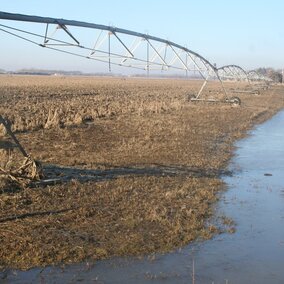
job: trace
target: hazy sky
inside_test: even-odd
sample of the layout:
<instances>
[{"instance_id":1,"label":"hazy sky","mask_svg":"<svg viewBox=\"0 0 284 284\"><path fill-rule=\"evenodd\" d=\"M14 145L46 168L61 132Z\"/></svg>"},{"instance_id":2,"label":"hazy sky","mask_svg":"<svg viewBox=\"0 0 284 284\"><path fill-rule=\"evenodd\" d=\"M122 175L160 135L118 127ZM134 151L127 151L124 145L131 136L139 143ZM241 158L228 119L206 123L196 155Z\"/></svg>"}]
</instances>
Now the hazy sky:
<instances>
[{"instance_id":1,"label":"hazy sky","mask_svg":"<svg viewBox=\"0 0 284 284\"><path fill-rule=\"evenodd\" d=\"M197 52L218 66L229 64L237 64L246 69L264 67L284 68L284 26L283 22L284 0L194 0L139 0L106 0L102 1L74 0L30 0L26 1L20 0L13 0L7 1L1 0L1 11L8 12L69 19L90 22L107 25L111 25L164 38L186 46L192 50ZM21 68L40 68L91 71L102 71L107 72L108 67L83 59L74 58L68 55L54 55L55 52L24 43L20 40L7 35L0 31L1 45L1 54L0 69L14 70ZM6 24L4 20L0 20L0 24Z\"/></svg>"}]
</instances>

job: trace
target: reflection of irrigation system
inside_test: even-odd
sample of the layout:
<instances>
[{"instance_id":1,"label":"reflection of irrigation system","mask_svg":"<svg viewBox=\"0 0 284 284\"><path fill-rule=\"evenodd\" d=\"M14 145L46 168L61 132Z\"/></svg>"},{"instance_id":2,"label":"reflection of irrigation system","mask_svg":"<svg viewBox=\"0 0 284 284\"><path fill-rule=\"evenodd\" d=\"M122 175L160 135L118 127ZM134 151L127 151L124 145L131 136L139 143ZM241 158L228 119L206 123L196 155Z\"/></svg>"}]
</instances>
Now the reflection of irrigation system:
<instances>
[{"instance_id":1,"label":"reflection of irrigation system","mask_svg":"<svg viewBox=\"0 0 284 284\"><path fill-rule=\"evenodd\" d=\"M225 80L231 80L250 83L250 91L241 90L235 92L255 93L252 87L252 82L265 83L268 79L253 71L248 73L243 69L236 65L229 65L218 68L199 54L185 47L168 40L149 35L114 27L78 21L8 13L0 11L0 20L5 20L0 23L0 31L35 45L48 49L90 60L107 63L111 72L111 66L124 66L147 71L147 75L151 70L165 71L172 70L185 72L187 77L196 78L203 80L202 84L197 94L189 95L189 101L196 101L223 102L238 105L240 104L240 99L234 96L230 97L224 85ZM222 92L222 98L216 96L212 98L204 95L204 90L207 84L210 80L215 80L220 83ZM16 143L24 156L28 159L27 155L5 123L4 119L1 117L0 124L2 123L12 138ZM15 26L15 22L21 22L21 26Z\"/></svg>"}]
</instances>

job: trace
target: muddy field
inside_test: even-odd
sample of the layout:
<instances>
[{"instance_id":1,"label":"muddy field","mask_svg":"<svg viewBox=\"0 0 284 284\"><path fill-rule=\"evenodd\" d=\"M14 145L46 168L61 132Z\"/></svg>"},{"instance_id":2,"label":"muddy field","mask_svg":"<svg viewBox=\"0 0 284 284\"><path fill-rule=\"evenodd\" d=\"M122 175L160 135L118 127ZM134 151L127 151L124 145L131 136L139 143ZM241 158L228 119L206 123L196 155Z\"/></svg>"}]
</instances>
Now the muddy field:
<instances>
[{"instance_id":1,"label":"muddy field","mask_svg":"<svg viewBox=\"0 0 284 284\"><path fill-rule=\"evenodd\" d=\"M221 230L210 221L218 195L224 188L221 178L221 174L229 174L226 170L227 163L232 154L234 141L242 137L256 124L269 118L284 106L284 89L280 86L274 86L258 95L238 94L242 101L241 107L219 104L193 103L188 101L188 94L195 93L201 85L200 81L106 78L26 77L16 77L0 76L0 114L8 118L19 140L32 157L42 162L46 179L55 178L59 184L26 186L10 185L2 176L0 186L0 268L10 267L24 269L40 265L77 262L87 259L95 260L114 256L137 255L168 251L184 245L198 238L209 238ZM21 159L16 149L1 148L1 168L9 169L17 166ZM206 95L210 97L220 93L220 84L211 82ZM244 85L226 83L228 89L239 87L248 88ZM223 222L232 232L231 221L223 217ZM1 146L9 140L2 130Z\"/></svg>"}]
</instances>

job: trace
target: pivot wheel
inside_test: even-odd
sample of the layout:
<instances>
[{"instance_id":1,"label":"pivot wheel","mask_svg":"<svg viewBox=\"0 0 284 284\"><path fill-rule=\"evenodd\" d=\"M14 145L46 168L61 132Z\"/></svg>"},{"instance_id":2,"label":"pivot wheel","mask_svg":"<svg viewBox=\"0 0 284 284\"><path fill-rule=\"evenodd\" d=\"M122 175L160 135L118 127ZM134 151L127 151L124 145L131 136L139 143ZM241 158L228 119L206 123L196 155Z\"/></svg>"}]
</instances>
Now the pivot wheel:
<instances>
[{"instance_id":1,"label":"pivot wheel","mask_svg":"<svg viewBox=\"0 0 284 284\"><path fill-rule=\"evenodd\" d=\"M229 101L233 106L237 106L241 105L241 101L239 97L233 97L229 99Z\"/></svg>"},{"instance_id":2,"label":"pivot wheel","mask_svg":"<svg viewBox=\"0 0 284 284\"><path fill-rule=\"evenodd\" d=\"M196 99L196 95L193 94L189 94L188 97L188 101L194 101Z\"/></svg>"}]
</instances>

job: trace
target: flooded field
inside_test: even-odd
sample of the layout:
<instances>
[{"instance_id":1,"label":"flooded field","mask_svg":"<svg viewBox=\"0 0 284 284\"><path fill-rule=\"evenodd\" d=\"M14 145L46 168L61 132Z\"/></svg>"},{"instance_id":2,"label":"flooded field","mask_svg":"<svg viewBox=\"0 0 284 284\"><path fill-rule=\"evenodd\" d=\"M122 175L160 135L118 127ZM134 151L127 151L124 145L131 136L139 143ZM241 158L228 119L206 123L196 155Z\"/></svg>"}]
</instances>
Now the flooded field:
<instances>
[{"instance_id":1,"label":"flooded field","mask_svg":"<svg viewBox=\"0 0 284 284\"><path fill-rule=\"evenodd\" d=\"M9 270L1 274L3 283L57 283L61 281L68 283L74 283L79 281L89 283L245 283L283 283L284 277L283 267L284 257L284 185L283 181L284 161L284 112L282 111L267 122L259 126L251 132L249 137L238 142L235 155L228 168L233 172L233 176L224 178L228 189L222 196L216 210L218 216L226 215L231 218L235 223L236 232L232 234L221 234L208 241L194 243L169 254L154 254L139 259L135 258L116 258L105 261L100 261L92 265L87 262L81 264L62 267L37 268L24 272Z\"/></svg>"},{"instance_id":2,"label":"flooded field","mask_svg":"<svg viewBox=\"0 0 284 284\"><path fill-rule=\"evenodd\" d=\"M230 249L234 248L231 242L241 231L241 211L245 204L244 200L238 201L238 187L231 198L231 189L220 204L217 202L228 183L230 188L244 176L249 176L242 164L227 167L234 149L234 143L245 135L255 124L263 122L271 117L284 106L282 86L275 86L257 95L241 94L242 105L238 107L219 104L197 104L188 102L186 92L195 88L197 82L174 80L135 80L79 78L12 78L0 80L1 112L11 119L12 128L27 151L37 160L42 162L46 180L54 179L56 183L46 184L38 183L27 186L10 187L6 184L1 184L0 205L0 238L1 242L0 259L2 281L37 281L42 278L49 282L58 277L66 277L66 281L93 280L109 283L131 281L194 281L221 281L237 279L235 275L212 270L214 266L229 272L230 264L222 250L227 242ZM252 190L261 191L255 181L244 181L240 188L250 193ZM260 176L266 181L272 181L275 177L269 168ZM15 151L10 153L8 166L12 166L16 155ZM216 203L220 205L219 217L215 218ZM263 138L260 145L272 145ZM224 265L218 265L216 261L220 257ZM269 189L267 193L273 195L274 191ZM30 270L23 272L14 269ZM66 265L63 271L60 265ZM253 182L253 187L246 187ZM230 210L224 206L228 203ZM209 253L202 254L203 249Z\"/></svg>"}]
</instances>

